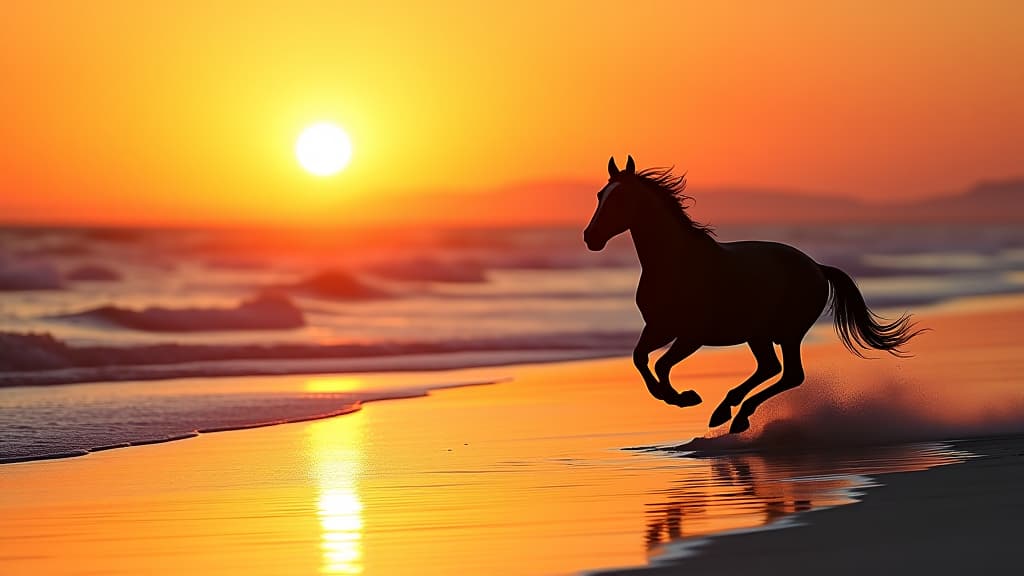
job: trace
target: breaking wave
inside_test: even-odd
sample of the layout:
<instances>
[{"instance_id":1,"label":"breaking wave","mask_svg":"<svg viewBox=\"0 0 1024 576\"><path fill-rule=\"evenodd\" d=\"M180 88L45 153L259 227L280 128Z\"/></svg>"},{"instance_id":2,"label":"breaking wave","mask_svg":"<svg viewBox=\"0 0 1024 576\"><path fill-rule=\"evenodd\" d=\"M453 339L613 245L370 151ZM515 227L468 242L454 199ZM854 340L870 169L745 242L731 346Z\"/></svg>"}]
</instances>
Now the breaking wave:
<instances>
[{"instance_id":1,"label":"breaking wave","mask_svg":"<svg viewBox=\"0 0 1024 576\"><path fill-rule=\"evenodd\" d=\"M0 291L63 290L64 286L62 278L57 268L47 263L35 262L17 262L0 255Z\"/></svg>"},{"instance_id":2,"label":"breaking wave","mask_svg":"<svg viewBox=\"0 0 1024 576\"><path fill-rule=\"evenodd\" d=\"M286 295L266 292L230 308L179 308L151 307L140 310L128 309L115 306L104 306L86 311L56 317L62 320L99 322L135 330L151 332L197 332L251 330L282 330L300 328L306 323L302 312Z\"/></svg>"},{"instance_id":3,"label":"breaking wave","mask_svg":"<svg viewBox=\"0 0 1024 576\"><path fill-rule=\"evenodd\" d=\"M105 282L112 282L121 281L121 274L115 269L105 266L93 264L87 264L75 268L67 272L66 279L74 281Z\"/></svg>"},{"instance_id":4,"label":"breaking wave","mask_svg":"<svg viewBox=\"0 0 1024 576\"><path fill-rule=\"evenodd\" d=\"M48 334L0 333L0 387L104 381L145 380L187 377L317 373L360 370L421 370L602 357L625 354L635 336L631 333L560 334L482 339L326 344L184 344L176 343L127 346L73 346Z\"/></svg>"},{"instance_id":5,"label":"breaking wave","mask_svg":"<svg viewBox=\"0 0 1024 576\"><path fill-rule=\"evenodd\" d=\"M385 279L412 282L478 283L487 282L486 268L477 263L467 261L449 262L428 258L423 258L395 262L374 266L368 269L369 273Z\"/></svg>"},{"instance_id":6,"label":"breaking wave","mask_svg":"<svg viewBox=\"0 0 1024 576\"><path fill-rule=\"evenodd\" d=\"M289 290L312 296L330 299L345 300L365 300L387 298L391 295L385 291L369 285L347 272L339 269L332 269L314 274L299 282L287 287Z\"/></svg>"}]
</instances>

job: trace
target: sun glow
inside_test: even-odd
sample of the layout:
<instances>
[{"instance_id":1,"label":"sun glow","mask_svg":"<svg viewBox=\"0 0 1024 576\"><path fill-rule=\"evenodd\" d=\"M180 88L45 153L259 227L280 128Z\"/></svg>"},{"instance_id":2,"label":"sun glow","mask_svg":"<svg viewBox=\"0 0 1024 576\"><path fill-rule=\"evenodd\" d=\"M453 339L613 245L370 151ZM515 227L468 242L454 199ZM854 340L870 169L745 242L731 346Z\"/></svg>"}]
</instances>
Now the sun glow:
<instances>
[{"instance_id":1,"label":"sun glow","mask_svg":"<svg viewBox=\"0 0 1024 576\"><path fill-rule=\"evenodd\" d=\"M300 134L295 146L295 154L302 167L312 174L319 176L328 176L339 172L345 168L351 159L352 149L351 141L343 129L336 125L329 123L318 123L308 127Z\"/></svg>"}]
</instances>

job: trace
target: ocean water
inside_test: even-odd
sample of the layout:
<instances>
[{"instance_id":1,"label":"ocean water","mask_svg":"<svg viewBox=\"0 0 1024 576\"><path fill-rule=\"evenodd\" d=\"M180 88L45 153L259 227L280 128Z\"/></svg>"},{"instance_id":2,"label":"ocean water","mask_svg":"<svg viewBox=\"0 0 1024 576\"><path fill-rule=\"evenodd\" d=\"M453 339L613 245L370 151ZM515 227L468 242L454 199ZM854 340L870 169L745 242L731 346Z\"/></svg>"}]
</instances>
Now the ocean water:
<instances>
[{"instance_id":1,"label":"ocean water","mask_svg":"<svg viewBox=\"0 0 1024 576\"><path fill-rule=\"evenodd\" d=\"M639 269L628 237L616 238L602 254L586 251L577 229L475 230L424 232L381 231L323 236L310 232L29 229L0 229L0 332L7 334L48 334L58 343L81 349L103 349L107 353L91 362L88 353L19 359L12 339L0 357L0 371L33 370L89 365L136 365L161 360L227 361L250 358L339 358L462 351L627 349L641 324L632 299ZM719 240L764 239L791 243L822 262L843 268L857 278L870 304L877 308L901 310L965 296L1014 292L1024 290L1024 230L1014 227L780 226L720 228ZM117 353L127 347L137 348L135 354ZM174 344L177 357L165 347Z\"/></svg>"},{"instance_id":2,"label":"ocean water","mask_svg":"<svg viewBox=\"0 0 1024 576\"><path fill-rule=\"evenodd\" d=\"M579 229L299 231L122 230L10 228L0 230L0 386L271 374L440 369L628 354L642 324L632 299L640 268L628 237L615 238L601 254L585 250ZM1024 230L1015 227L885 226L721 227L719 240L762 239L791 243L823 263L839 266L857 278L869 303L879 311L896 313L967 296L1013 293L1024 290ZM236 389L224 378L204 379L203 394L177 394L132 400L136 408L120 403L118 393L100 399L98 404L68 402L76 394L71 387L0 390L0 458L22 458L174 437L202 430L298 419L350 409L358 401L388 396L392 391L364 390L358 394L321 396ZM76 431L36 439L32 432L43 424L32 419L44 413L52 430L67 421ZM82 436L81 429L97 421L123 433Z\"/></svg>"}]
</instances>

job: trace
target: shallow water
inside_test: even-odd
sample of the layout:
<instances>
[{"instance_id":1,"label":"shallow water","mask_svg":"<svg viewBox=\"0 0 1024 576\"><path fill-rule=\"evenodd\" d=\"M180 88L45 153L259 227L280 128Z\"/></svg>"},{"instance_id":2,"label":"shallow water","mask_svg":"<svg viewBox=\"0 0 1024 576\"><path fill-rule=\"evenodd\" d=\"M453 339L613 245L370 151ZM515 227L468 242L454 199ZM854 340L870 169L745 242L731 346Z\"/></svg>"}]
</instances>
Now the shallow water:
<instances>
[{"instance_id":1,"label":"shallow water","mask_svg":"<svg viewBox=\"0 0 1024 576\"><path fill-rule=\"evenodd\" d=\"M355 374L340 376L302 377L255 377L82 384L53 387L20 387L0 389L0 464L29 460L77 456L108 449L188 438L204 432L247 428L328 417L358 410L363 403L383 399L423 396L433 389L487 383L491 381L432 380L429 374Z\"/></svg>"}]
</instances>

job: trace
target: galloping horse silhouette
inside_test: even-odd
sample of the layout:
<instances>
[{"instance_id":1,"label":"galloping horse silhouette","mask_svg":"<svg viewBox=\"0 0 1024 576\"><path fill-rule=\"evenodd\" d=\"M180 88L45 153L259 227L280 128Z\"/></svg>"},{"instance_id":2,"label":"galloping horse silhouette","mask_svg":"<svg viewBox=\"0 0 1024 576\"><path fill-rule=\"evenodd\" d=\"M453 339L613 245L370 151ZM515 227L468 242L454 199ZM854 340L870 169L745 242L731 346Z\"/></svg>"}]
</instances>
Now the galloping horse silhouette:
<instances>
[{"instance_id":1,"label":"galloping horse silhouette","mask_svg":"<svg viewBox=\"0 0 1024 576\"><path fill-rule=\"evenodd\" d=\"M902 356L900 347L919 333L907 314L889 324L869 310L854 281L840 269L819 264L799 250L784 244L764 241L716 242L711 228L693 221L686 212L685 175L675 176L670 169L650 169L637 172L631 155L621 172L612 157L608 162L609 182L599 191L597 208L583 235L588 249L599 252L613 236L630 231L642 269L635 300L646 324L633 351L633 360L652 396L680 408L699 404L703 401L694 389L678 393L669 382L670 369L703 346L726 346L747 343L758 363L755 373L728 393L709 419L712 428L731 420L730 434L748 430L750 416L769 398L800 385L804 379L800 350L802 339L821 314L830 298L835 328L845 347L862 358L861 349L875 349ZM648 365L650 353L672 342L670 348L656 361L653 374ZM780 380L747 398L753 389L781 372ZM781 346L783 365L779 361L773 344ZM740 407L734 418L731 408Z\"/></svg>"}]
</instances>

